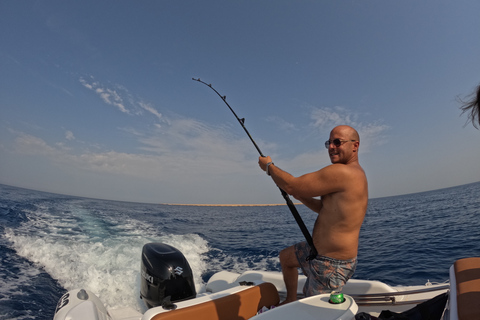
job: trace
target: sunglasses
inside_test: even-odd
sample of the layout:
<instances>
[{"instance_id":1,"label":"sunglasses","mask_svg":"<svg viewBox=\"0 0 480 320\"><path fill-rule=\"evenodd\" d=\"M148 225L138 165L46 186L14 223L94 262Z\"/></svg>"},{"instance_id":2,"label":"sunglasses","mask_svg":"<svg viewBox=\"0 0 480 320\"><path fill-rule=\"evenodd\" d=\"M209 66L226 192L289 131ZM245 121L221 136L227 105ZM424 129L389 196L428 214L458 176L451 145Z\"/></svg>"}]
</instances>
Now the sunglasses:
<instances>
[{"instance_id":1,"label":"sunglasses","mask_svg":"<svg viewBox=\"0 0 480 320\"><path fill-rule=\"evenodd\" d=\"M356 140L345 140L335 139L333 140L327 140L325 143L325 147L328 149L330 145L331 144L332 144L336 147L340 147L343 143L348 142L356 142Z\"/></svg>"}]
</instances>

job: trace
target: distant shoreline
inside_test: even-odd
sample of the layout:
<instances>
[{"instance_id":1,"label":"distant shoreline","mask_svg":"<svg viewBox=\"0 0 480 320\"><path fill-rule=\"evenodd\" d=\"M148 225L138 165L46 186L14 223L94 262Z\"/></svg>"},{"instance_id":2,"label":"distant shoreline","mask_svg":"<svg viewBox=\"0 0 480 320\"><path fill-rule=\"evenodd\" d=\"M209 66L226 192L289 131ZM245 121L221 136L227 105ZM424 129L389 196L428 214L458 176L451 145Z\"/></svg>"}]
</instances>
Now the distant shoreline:
<instances>
[{"instance_id":1,"label":"distant shoreline","mask_svg":"<svg viewBox=\"0 0 480 320\"><path fill-rule=\"evenodd\" d=\"M202 206L221 207L249 207L260 206L258 207L265 206L284 206L287 204L182 204L166 203L162 203L162 205L175 206ZM302 203L293 203L296 205L300 205Z\"/></svg>"}]
</instances>

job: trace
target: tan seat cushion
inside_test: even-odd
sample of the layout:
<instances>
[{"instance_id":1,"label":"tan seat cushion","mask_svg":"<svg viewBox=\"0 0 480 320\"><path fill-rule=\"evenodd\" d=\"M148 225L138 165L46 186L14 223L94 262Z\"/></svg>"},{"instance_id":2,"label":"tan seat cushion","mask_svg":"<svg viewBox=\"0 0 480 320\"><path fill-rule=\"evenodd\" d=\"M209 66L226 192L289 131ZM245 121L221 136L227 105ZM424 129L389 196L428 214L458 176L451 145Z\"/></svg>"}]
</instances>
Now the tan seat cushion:
<instances>
[{"instance_id":1,"label":"tan seat cushion","mask_svg":"<svg viewBox=\"0 0 480 320\"><path fill-rule=\"evenodd\" d=\"M474 258L468 258L457 260L454 264L456 282L457 298L458 320L465 320L480 319L480 257L476 257Z\"/></svg>"},{"instance_id":2,"label":"tan seat cushion","mask_svg":"<svg viewBox=\"0 0 480 320\"><path fill-rule=\"evenodd\" d=\"M279 301L279 297L278 292L273 284L269 283L263 283L237 293L214 300L205 302L200 304L155 315L151 320L174 320L185 319L208 320L244 320L253 317L264 306L269 307L273 305L278 305Z\"/></svg>"}]
</instances>

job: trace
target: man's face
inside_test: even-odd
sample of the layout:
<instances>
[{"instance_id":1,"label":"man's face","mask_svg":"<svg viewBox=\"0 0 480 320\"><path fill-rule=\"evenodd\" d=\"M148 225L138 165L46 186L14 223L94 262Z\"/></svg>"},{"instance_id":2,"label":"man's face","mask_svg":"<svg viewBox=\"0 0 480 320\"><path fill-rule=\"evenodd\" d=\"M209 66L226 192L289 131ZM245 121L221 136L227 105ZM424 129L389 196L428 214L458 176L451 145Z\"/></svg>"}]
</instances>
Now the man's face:
<instances>
[{"instance_id":1,"label":"man's face","mask_svg":"<svg viewBox=\"0 0 480 320\"><path fill-rule=\"evenodd\" d=\"M330 159L332 163L348 163L351 158L355 148L354 141L349 137L339 132L332 131L330 135L329 144L328 150Z\"/></svg>"}]
</instances>

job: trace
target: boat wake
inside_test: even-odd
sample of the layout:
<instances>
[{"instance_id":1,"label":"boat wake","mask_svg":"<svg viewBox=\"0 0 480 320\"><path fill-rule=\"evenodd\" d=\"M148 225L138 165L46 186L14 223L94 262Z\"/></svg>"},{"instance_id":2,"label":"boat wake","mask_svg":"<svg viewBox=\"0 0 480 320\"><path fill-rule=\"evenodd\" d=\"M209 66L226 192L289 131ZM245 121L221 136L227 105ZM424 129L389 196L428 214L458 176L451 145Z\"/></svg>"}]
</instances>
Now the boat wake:
<instances>
[{"instance_id":1,"label":"boat wake","mask_svg":"<svg viewBox=\"0 0 480 320\"><path fill-rule=\"evenodd\" d=\"M30 276L45 271L66 290L82 287L91 291L101 299L107 307L129 306L140 311L144 304L139 300L140 280L139 261L143 245L152 241L160 241L179 248L185 255L194 270L194 280L197 288L204 286L202 275L206 269L205 254L210 250L207 241L195 234L176 235L172 234L158 234L157 230L140 221L133 220L127 221L123 224L116 223L109 228L116 228L115 232L105 233L107 221L98 219L87 212L76 211L74 215L71 210L63 218L38 208L28 214L28 219L16 228L5 228L4 237L17 254L34 264L28 268L23 268L12 292L17 292L19 287L28 285Z\"/></svg>"}]
</instances>

